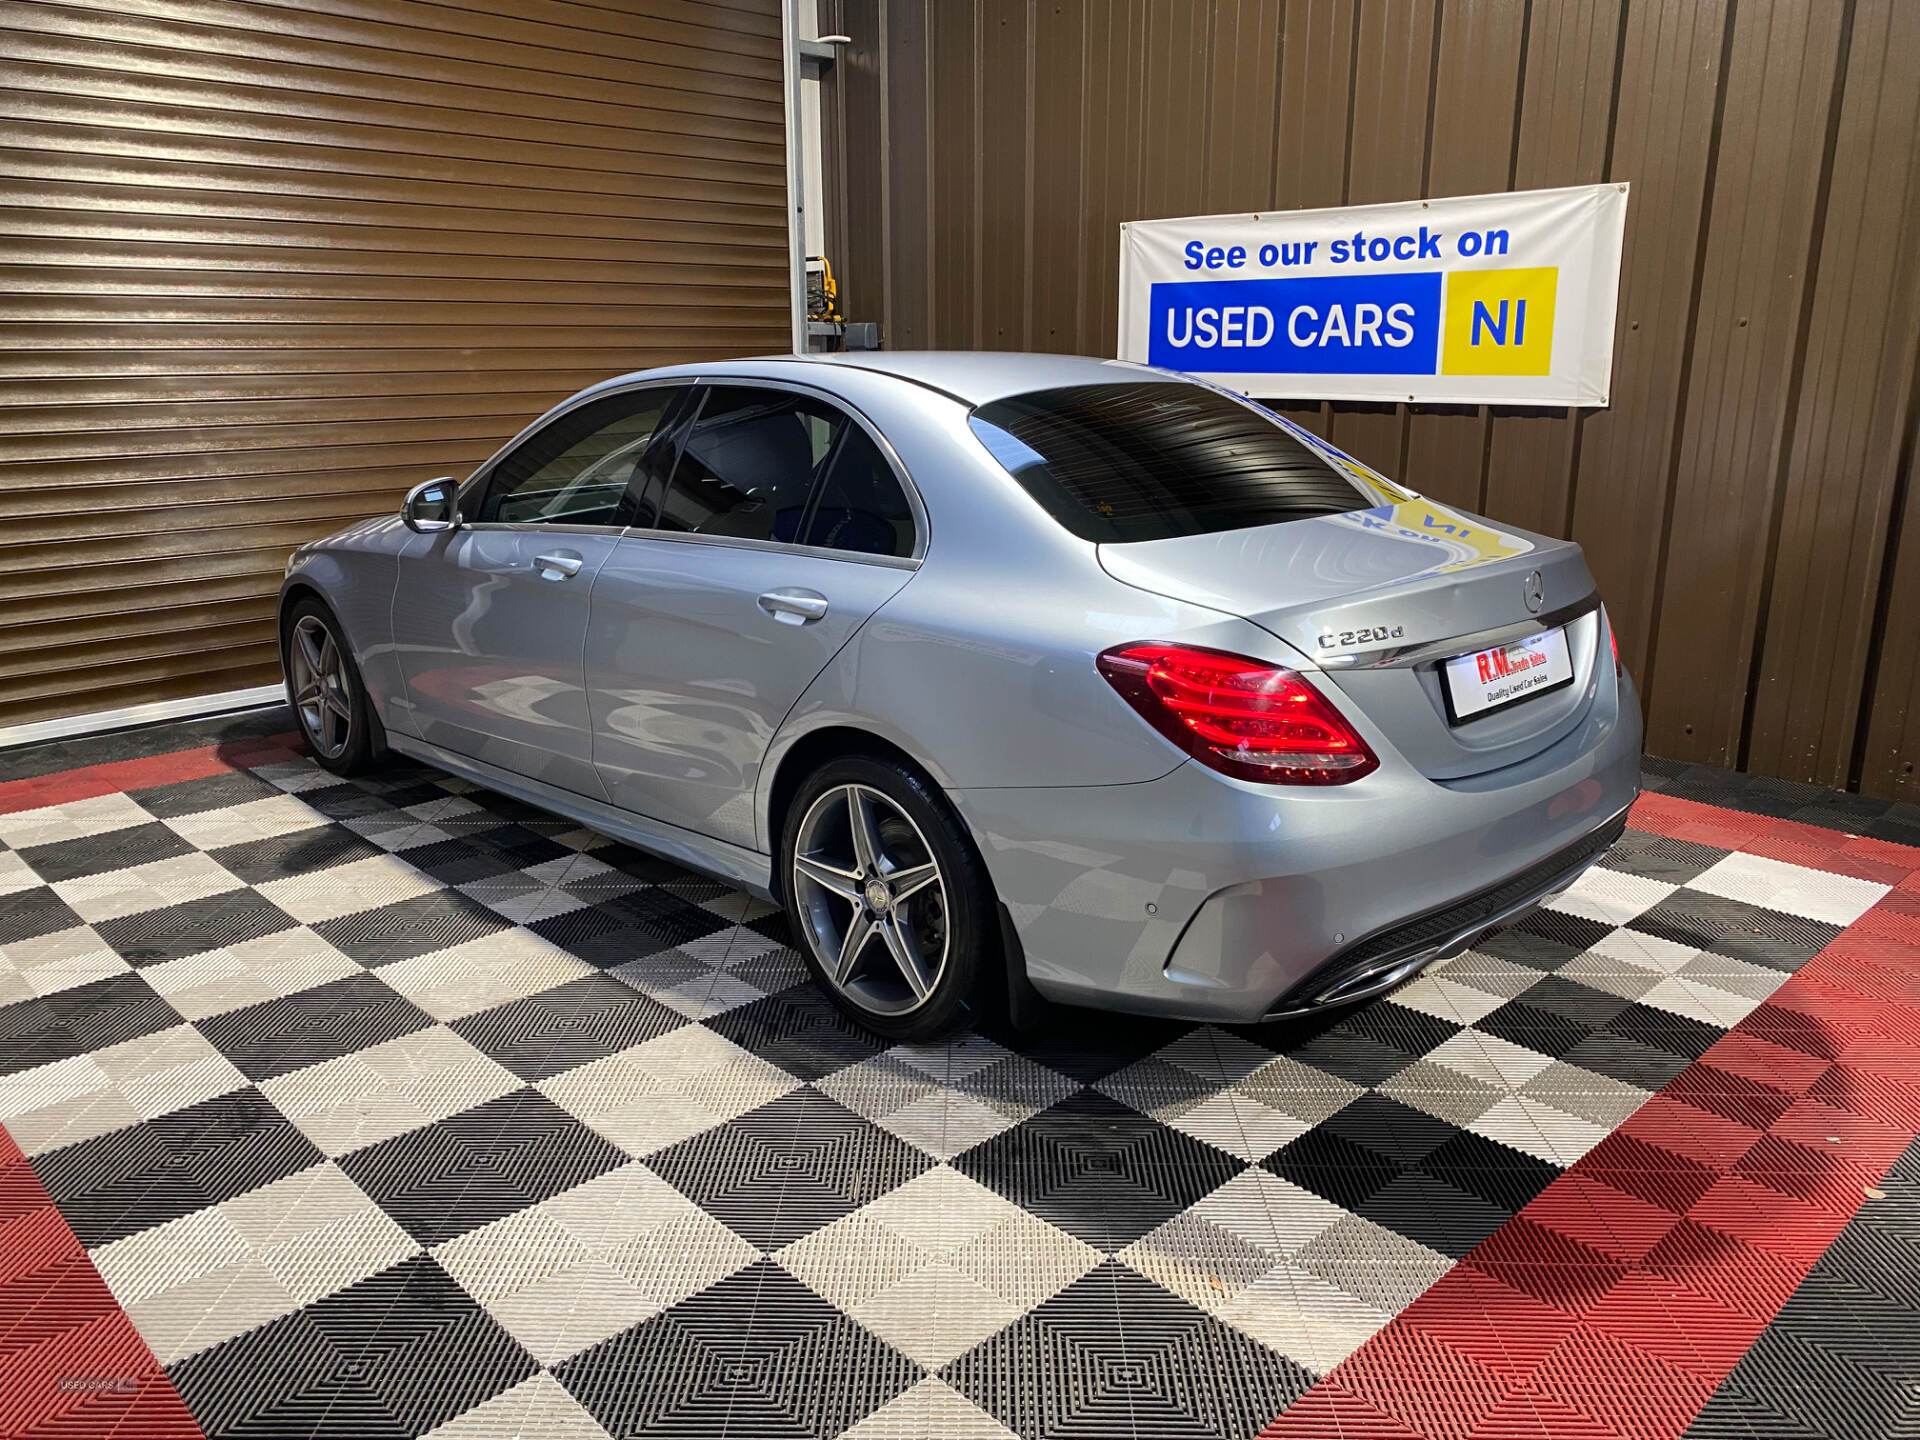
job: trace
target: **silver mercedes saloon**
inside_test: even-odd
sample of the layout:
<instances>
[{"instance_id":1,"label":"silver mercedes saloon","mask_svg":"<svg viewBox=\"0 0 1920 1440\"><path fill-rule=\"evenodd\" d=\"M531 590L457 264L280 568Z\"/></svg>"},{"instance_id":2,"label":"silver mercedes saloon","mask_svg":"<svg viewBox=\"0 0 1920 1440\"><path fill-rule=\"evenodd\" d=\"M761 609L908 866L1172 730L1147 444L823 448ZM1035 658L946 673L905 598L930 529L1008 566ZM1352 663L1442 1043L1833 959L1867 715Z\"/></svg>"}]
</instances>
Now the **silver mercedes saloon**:
<instances>
[{"instance_id":1,"label":"silver mercedes saloon","mask_svg":"<svg viewBox=\"0 0 1920 1440\"><path fill-rule=\"evenodd\" d=\"M862 1025L901 1040L932 1038L995 1006L1030 1024L1039 999L1229 1024L1287 1017L1379 994L1565 888L1621 835L1639 777L1640 709L1580 548L1427 500L1256 404L1178 374L1104 360L1016 354L879 353L716 362L629 374L581 391L530 426L472 474L416 486L399 515L355 524L292 555L279 610L289 697L318 763L350 775L396 751L779 902L817 984Z\"/></svg>"}]
</instances>

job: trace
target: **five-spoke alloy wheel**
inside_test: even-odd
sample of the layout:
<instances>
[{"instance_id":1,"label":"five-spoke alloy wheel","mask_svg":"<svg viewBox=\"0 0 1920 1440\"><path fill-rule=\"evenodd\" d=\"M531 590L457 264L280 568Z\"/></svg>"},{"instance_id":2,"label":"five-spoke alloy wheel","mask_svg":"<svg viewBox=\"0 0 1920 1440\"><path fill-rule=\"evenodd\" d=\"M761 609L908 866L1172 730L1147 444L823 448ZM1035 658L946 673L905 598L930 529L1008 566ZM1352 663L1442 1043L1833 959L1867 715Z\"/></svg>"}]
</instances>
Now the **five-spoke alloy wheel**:
<instances>
[{"instance_id":1,"label":"five-spoke alloy wheel","mask_svg":"<svg viewBox=\"0 0 1920 1440\"><path fill-rule=\"evenodd\" d=\"M808 939L824 963L831 956L830 976L835 987L866 1011L902 1015L925 1003L944 971L949 947L946 888L929 845L911 819L882 792L857 783L828 789L813 802L802 821L793 865L801 915Z\"/></svg>"},{"instance_id":2,"label":"five-spoke alloy wheel","mask_svg":"<svg viewBox=\"0 0 1920 1440\"><path fill-rule=\"evenodd\" d=\"M288 696L305 740L319 765L342 776L358 773L376 762L384 751L384 737L338 623L328 607L311 596L290 605L283 619L282 644Z\"/></svg>"},{"instance_id":3,"label":"five-spoke alloy wheel","mask_svg":"<svg viewBox=\"0 0 1920 1440\"><path fill-rule=\"evenodd\" d=\"M986 922L991 903L982 868L960 823L935 788L916 772L891 761L862 756L832 762L807 780L792 803L782 849L789 916L815 977L841 1007L868 1027L898 1038L928 1038L958 1024L979 971L982 941L996 933Z\"/></svg>"},{"instance_id":4,"label":"five-spoke alloy wheel","mask_svg":"<svg viewBox=\"0 0 1920 1440\"><path fill-rule=\"evenodd\" d=\"M317 614L308 613L293 624L288 652L288 674L293 702L308 743L324 758L336 759L345 752L351 736L352 714L345 655L329 628Z\"/></svg>"}]
</instances>

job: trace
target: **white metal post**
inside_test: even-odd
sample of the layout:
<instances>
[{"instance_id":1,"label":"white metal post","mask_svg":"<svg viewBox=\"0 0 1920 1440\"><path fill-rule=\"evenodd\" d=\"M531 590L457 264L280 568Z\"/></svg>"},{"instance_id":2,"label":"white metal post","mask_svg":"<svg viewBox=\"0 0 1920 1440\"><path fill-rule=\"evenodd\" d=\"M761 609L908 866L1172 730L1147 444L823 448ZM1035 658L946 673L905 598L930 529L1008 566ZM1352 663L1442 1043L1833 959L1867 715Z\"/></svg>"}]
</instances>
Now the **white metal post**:
<instances>
[{"instance_id":1,"label":"white metal post","mask_svg":"<svg viewBox=\"0 0 1920 1440\"><path fill-rule=\"evenodd\" d=\"M804 140L802 123L799 0L782 0L784 95L790 279L790 312L793 352L804 355L808 349L806 283L806 239L805 186L803 170Z\"/></svg>"}]
</instances>

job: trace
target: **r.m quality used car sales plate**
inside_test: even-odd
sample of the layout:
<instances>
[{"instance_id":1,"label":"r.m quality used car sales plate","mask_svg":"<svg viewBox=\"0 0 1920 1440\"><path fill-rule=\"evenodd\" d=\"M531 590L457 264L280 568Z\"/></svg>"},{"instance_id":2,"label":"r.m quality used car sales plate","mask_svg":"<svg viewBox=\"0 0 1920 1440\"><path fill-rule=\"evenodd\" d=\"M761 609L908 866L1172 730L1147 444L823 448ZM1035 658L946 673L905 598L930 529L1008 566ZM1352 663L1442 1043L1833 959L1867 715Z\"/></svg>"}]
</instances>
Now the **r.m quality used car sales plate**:
<instances>
[{"instance_id":1,"label":"r.m quality used car sales plate","mask_svg":"<svg viewBox=\"0 0 1920 1440\"><path fill-rule=\"evenodd\" d=\"M1564 629L1558 627L1511 644L1455 657L1443 663L1443 679L1450 719L1457 724L1570 683L1573 677L1569 646Z\"/></svg>"}]
</instances>

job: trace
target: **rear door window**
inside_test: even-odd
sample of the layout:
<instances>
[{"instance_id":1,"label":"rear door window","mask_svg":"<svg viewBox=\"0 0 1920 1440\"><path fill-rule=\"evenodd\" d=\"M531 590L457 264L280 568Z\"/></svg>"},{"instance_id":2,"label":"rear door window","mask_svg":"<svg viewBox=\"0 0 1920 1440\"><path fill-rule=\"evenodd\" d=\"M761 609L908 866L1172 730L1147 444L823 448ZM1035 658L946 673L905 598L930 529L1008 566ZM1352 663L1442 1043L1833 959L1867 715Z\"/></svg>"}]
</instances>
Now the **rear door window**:
<instances>
[{"instance_id":1,"label":"rear door window","mask_svg":"<svg viewBox=\"0 0 1920 1440\"><path fill-rule=\"evenodd\" d=\"M849 418L828 403L796 392L740 386L713 386L688 428L655 525L660 529L720 537L798 543L815 482Z\"/></svg>"},{"instance_id":2,"label":"rear door window","mask_svg":"<svg viewBox=\"0 0 1920 1440\"><path fill-rule=\"evenodd\" d=\"M1060 524L1082 539L1099 542L1143 541L1237 529L1365 509L1402 497L1375 490L1302 440L1276 418L1214 390L1194 384L1134 382L1066 387L1005 398L975 408L969 423L987 449Z\"/></svg>"}]
</instances>

